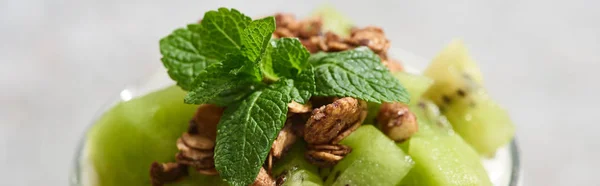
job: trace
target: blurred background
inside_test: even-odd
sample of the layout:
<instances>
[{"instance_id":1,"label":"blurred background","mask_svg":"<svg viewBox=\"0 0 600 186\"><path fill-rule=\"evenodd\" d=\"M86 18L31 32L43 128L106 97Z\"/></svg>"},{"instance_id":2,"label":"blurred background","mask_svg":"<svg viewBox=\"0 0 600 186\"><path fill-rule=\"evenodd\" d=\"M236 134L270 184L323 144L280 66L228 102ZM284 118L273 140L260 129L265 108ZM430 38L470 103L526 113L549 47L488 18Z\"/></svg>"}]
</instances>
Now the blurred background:
<instances>
[{"instance_id":1,"label":"blurred background","mask_svg":"<svg viewBox=\"0 0 600 186\"><path fill-rule=\"evenodd\" d=\"M90 0L0 0L0 167L0 185L50 185L67 185L69 172L76 145L100 107L113 98L128 84L141 80L162 68L158 48L158 40L176 28L199 20L205 11L223 6L236 8L252 16L268 15L278 11L291 12L303 17L325 2L312 0L292 1L208 1ZM462 37L475 59L480 63L489 91L510 113L516 125L527 185L598 185L600 177L596 175L600 154L600 120L597 107L600 102L598 86L600 63L600 1L588 0L504 0L500 1L462 0L399 0L363 1L335 0L328 1L360 25L373 25L382 26L392 42L392 48L402 48L429 60L453 38Z\"/></svg>"}]
</instances>

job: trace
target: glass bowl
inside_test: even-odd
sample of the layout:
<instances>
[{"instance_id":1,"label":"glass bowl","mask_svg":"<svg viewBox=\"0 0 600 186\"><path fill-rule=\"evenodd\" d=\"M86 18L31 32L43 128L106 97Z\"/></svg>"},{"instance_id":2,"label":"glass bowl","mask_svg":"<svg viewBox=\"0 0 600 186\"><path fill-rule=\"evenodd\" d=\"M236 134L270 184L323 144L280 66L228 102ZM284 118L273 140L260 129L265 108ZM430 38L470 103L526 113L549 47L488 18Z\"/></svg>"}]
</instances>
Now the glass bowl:
<instances>
[{"instance_id":1,"label":"glass bowl","mask_svg":"<svg viewBox=\"0 0 600 186\"><path fill-rule=\"evenodd\" d=\"M511 143L499 149L496 154L492 159L481 159L484 165L492 182L496 186L522 186L522 171L520 161L519 152L515 139ZM89 125L88 128L92 125L108 110L117 103L128 101L132 99L169 86L175 84L163 69L143 81L138 82L127 87L121 91L109 102L100 109L98 114L93 119ZM72 163L73 164L69 181L71 186L93 186L97 179L95 175L93 165L89 162L86 146L87 137L85 132L80 140ZM428 61L411 53L401 49L394 48L389 51L390 57L402 61L406 71L413 73L420 73L428 63Z\"/></svg>"}]
</instances>

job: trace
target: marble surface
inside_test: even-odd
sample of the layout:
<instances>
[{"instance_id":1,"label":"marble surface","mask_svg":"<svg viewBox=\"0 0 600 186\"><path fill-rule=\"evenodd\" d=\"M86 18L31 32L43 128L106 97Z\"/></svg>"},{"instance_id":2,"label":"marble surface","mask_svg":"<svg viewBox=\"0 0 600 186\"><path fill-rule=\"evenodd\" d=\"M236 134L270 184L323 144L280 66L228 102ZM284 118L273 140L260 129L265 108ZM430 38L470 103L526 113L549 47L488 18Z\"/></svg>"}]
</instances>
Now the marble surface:
<instances>
[{"instance_id":1,"label":"marble surface","mask_svg":"<svg viewBox=\"0 0 600 186\"><path fill-rule=\"evenodd\" d=\"M266 15L276 11L284 11L307 15L313 7L320 5L320 1L203 1L99 0L0 0L0 149L0 177L2 184L14 186L67 185L69 171L77 142L100 106L115 96L129 83L142 80L160 68L158 48L158 39L176 28L199 19L204 11L222 6L235 7L250 15L257 16ZM599 1L588 0L558 1L536 0L472 1L466 0L446 1L422 0L354 1L333 0L331 1L360 25L382 25L395 46L406 49L429 59L454 37L462 37L481 66L488 88L493 96L507 108L517 126L518 141L521 145L526 185L596 185L600 179L595 173L600 163L600 140L597 134L600 129L600 118L596 116L600 100L597 96L600 88L596 80L600 80L600 22Z\"/></svg>"}]
</instances>

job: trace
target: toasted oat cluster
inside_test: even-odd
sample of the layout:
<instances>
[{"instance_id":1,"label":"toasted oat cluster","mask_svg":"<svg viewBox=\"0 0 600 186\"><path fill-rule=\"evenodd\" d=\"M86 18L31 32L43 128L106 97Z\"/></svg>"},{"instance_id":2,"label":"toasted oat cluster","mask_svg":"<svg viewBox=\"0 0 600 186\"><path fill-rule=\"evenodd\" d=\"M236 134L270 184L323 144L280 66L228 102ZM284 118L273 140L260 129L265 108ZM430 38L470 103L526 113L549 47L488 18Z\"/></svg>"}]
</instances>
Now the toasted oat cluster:
<instances>
[{"instance_id":1,"label":"toasted oat cluster","mask_svg":"<svg viewBox=\"0 0 600 186\"><path fill-rule=\"evenodd\" d=\"M406 140L419 130L418 128L416 116L409 110L408 105L401 103L383 103L380 108L377 118L377 123L379 124L379 128L391 139L397 142L401 142Z\"/></svg>"},{"instance_id":2,"label":"toasted oat cluster","mask_svg":"<svg viewBox=\"0 0 600 186\"><path fill-rule=\"evenodd\" d=\"M311 53L324 52L337 52L352 49L356 47L363 46L369 47L371 50L379 55L383 63L392 71L398 71L402 70L402 66L395 60L388 58L387 52L390 47L390 42L387 38L384 32L380 27L370 26L362 28L353 28L349 37L345 38L338 35L332 32L322 30L323 24L322 20L318 17L314 17L301 20L297 20L293 14L279 13L275 15L277 27L273 35L275 38L288 37L294 37L299 39L302 43Z\"/></svg>"}]
</instances>

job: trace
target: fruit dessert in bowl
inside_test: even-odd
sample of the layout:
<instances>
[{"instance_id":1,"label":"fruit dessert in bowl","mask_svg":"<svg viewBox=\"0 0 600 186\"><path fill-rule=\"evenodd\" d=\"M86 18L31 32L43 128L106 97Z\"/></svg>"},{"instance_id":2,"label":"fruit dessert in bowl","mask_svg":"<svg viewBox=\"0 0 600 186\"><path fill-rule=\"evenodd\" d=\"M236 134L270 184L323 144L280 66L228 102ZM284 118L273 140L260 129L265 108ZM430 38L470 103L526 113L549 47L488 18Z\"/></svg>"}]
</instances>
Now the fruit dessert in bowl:
<instances>
[{"instance_id":1,"label":"fruit dessert in bowl","mask_svg":"<svg viewBox=\"0 0 600 186\"><path fill-rule=\"evenodd\" d=\"M401 50L390 50L390 43L382 29L374 26L356 27L333 10L324 8L307 19L298 19L287 13L253 20L235 9L220 8L206 13L201 21L176 30L160 40L160 50L166 70L141 83L122 91L119 100L107 107L86 133L76 157L71 185L90 186L139 185L396 185L516 185L518 178L518 156L513 142L514 127L507 114L486 93L480 71L460 41L453 41L421 72L409 69L398 62L415 63L424 61Z\"/></svg>"}]
</instances>

